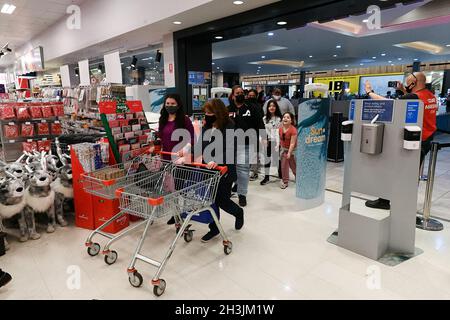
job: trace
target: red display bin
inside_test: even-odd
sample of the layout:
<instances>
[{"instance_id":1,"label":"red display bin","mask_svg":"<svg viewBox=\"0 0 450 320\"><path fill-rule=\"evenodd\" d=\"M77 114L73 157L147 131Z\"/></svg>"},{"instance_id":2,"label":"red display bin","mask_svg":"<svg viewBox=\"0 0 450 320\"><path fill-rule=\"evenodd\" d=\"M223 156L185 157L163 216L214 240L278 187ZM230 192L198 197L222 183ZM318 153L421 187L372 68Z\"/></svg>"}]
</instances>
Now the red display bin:
<instances>
[{"instance_id":1,"label":"red display bin","mask_svg":"<svg viewBox=\"0 0 450 320\"><path fill-rule=\"evenodd\" d=\"M120 212L118 199L110 200L104 199L96 196L92 196L93 209L95 222L95 228L98 228L115 215ZM103 231L112 234L118 233L125 228L129 226L129 219L128 215L123 215L117 219L107 227L102 230Z\"/></svg>"},{"instance_id":2,"label":"red display bin","mask_svg":"<svg viewBox=\"0 0 450 320\"><path fill-rule=\"evenodd\" d=\"M82 228L90 230L95 230L95 225L92 201L92 196L84 191L81 181L81 176L84 172L84 171L73 149L71 149L71 153L73 181L74 200L75 214L75 222L76 226Z\"/></svg>"}]
</instances>

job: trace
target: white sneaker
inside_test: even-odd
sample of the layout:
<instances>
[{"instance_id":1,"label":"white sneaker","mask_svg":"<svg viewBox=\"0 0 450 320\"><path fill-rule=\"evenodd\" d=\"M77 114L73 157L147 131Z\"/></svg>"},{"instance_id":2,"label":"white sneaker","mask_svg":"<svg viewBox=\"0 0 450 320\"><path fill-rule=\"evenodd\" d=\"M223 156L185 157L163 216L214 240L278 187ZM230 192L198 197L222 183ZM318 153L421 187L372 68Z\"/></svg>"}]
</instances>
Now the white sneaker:
<instances>
[{"instance_id":1,"label":"white sneaker","mask_svg":"<svg viewBox=\"0 0 450 320\"><path fill-rule=\"evenodd\" d=\"M282 180L280 183L280 188L282 189L286 189L288 186L288 184L285 184Z\"/></svg>"}]
</instances>

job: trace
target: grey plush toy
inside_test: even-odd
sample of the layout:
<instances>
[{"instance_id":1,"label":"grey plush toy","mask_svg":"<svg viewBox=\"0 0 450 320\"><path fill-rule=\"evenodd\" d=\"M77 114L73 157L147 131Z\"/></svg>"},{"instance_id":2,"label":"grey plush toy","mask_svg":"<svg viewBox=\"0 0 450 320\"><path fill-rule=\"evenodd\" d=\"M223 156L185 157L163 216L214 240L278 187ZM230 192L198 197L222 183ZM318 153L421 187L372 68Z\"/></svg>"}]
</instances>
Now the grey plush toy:
<instances>
[{"instance_id":1,"label":"grey plush toy","mask_svg":"<svg viewBox=\"0 0 450 320\"><path fill-rule=\"evenodd\" d=\"M66 199L73 199L72 174L72 169L70 165L67 164L57 170L57 178L51 185L51 186L55 193L55 210L57 219L60 225L64 227L68 224L64 218L64 203Z\"/></svg>"},{"instance_id":2,"label":"grey plush toy","mask_svg":"<svg viewBox=\"0 0 450 320\"><path fill-rule=\"evenodd\" d=\"M25 193L26 206L24 210L25 217L28 217L29 221L34 221L35 215L36 213L41 214L46 214L48 218L48 222L47 233L54 233L56 224L54 201L55 203L55 194L50 185L52 183L52 179L49 173L46 170L46 165L44 157L42 163L43 170L32 171L32 170L28 168L30 172L29 185Z\"/></svg>"},{"instance_id":3,"label":"grey plush toy","mask_svg":"<svg viewBox=\"0 0 450 320\"><path fill-rule=\"evenodd\" d=\"M20 241L25 242L30 238L34 240L39 239L40 235L33 231L33 225L34 221L27 221L27 218L24 213L24 210L26 203L24 196L25 190L24 182L22 180L13 178L4 178L0 180L0 232L4 232L2 220L12 218L17 215L20 215L19 221L20 231ZM8 244L5 237L5 246L8 250ZM28 225L30 225L31 229L28 229Z\"/></svg>"}]
</instances>

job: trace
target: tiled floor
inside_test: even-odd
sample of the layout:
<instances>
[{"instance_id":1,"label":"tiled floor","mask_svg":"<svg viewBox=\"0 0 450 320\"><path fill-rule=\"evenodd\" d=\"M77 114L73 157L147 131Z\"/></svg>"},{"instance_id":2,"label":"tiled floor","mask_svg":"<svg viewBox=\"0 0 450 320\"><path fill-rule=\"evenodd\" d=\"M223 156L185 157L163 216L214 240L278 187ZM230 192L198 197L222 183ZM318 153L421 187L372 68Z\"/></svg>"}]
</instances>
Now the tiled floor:
<instances>
[{"instance_id":1,"label":"tiled floor","mask_svg":"<svg viewBox=\"0 0 450 320\"><path fill-rule=\"evenodd\" d=\"M231 256L224 256L221 240L203 245L198 239L207 231L207 226L195 224L196 231L193 243L187 244L181 240L162 276L167 282L166 294L160 299L192 299L196 300L211 299L450 299L450 271L448 262L450 258L450 223L444 222L445 229L440 232L416 231L416 247L422 249L424 253L395 267L389 267L328 243L327 239L337 227L341 196L334 192L327 192L325 204L318 208L304 212L299 212L295 201L293 185L283 192L275 181L264 187L252 181L246 211L246 225L240 232L233 230L234 221L228 214L222 214L223 226L235 245ZM75 227L58 228L55 234L43 234L42 239L21 244L11 238L11 250L0 259L0 267L10 272L14 279L8 286L0 289L0 300L7 299L155 299L149 283L156 269L138 262L137 268L144 277L144 285L138 289L130 287L126 271L139 235L138 231L112 246L120 254L116 265L107 266L101 256L92 258L87 255L84 243L89 232ZM175 231L165 224L165 218L151 227L151 236L145 241L144 251L157 259L162 257ZM450 187L444 180L450 173L450 151L443 151L440 156L439 169L433 210L438 207L449 208L450 193L439 191ZM341 165L330 164L328 185L338 187L342 169Z\"/></svg>"}]
</instances>

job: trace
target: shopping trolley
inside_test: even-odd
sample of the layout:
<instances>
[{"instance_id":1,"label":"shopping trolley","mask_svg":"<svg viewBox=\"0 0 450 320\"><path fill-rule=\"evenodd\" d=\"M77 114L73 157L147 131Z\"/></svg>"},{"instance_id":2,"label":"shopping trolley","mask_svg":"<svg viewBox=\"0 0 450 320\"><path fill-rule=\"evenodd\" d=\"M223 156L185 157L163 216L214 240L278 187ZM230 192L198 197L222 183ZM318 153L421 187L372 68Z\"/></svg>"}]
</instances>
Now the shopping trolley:
<instances>
[{"instance_id":1,"label":"shopping trolley","mask_svg":"<svg viewBox=\"0 0 450 320\"><path fill-rule=\"evenodd\" d=\"M126 163L108 166L94 172L81 175L81 182L84 190L88 193L107 200L112 200L116 198L115 191L119 188L123 187L128 184L139 185L139 181L148 177L157 176L161 173L171 169L172 165L170 161L163 160L160 156L154 156L147 154L138 157ZM142 221L127 229L115 235L102 231L115 221L128 213L124 211L121 211L115 215L104 223L90 234L85 243L89 255L93 257L100 253L100 244L93 242L93 238L97 235L105 237L109 240L104 247L102 253L105 257L104 260L106 264L111 265L117 261L118 253L110 250L111 245L123 237L128 235L145 224L147 221ZM112 179L107 177L107 173L115 174L117 171L117 177Z\"/></svg>"},{"instance_id":2,"label":"shopping trolley","mask_svg":"<svg viewBox=\"0 0 450 320\"><path fill-rule=\"evenodd\" d=\"M123 212L146 219L146 225L137 246L128 270L130 284L135 287L140 287L143 282L142 276L135 268L137 259L159 268L151 282L154 287L153 293L157 296L161 296L166 288L166 281L160 278L163 271L176 246L178 240L183 236L185 241L190 242L194 233L190 228L190 222L193 216L205 210L209 210L213 219L217 226L223 239L224 252L228 256L232 251L232 242L228 239L212 206L215 200L220 177L228 172L226 167L219 167L215 170L206 169L206 164L189 164L187 165L175 165L172 170L163 172L146 178L135 184L131 184L117 190L116 194L120 201L120 208ZM142 247L149 230L150 225L157 219L168 216L173 216L180 219L180 214L187 214L182 224L162 261L157 261L141 254Z\"/></svg>"}]
</instances>

